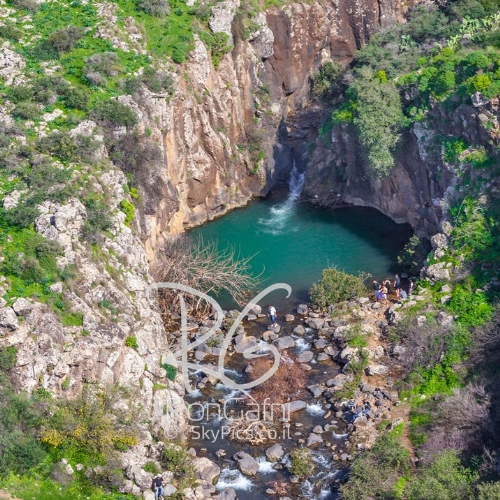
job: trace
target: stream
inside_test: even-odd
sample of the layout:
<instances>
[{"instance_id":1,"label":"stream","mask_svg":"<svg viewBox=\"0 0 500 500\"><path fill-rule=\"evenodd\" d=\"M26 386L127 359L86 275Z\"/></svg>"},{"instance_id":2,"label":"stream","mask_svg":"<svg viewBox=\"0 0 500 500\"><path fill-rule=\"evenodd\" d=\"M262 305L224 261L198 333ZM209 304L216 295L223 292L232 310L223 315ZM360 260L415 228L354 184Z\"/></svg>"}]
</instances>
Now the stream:
<instances>
[{"instance_id":1,"label":"stream","mask_svg":"<svg viewBox=\"0 0 500 500\"><path fill-rule=\"evenodd\" d=\"M294 335L293 330L300 320L288 323L283 322L283 314L292 313L298 304L308 301L308 291L311 285L320 278L322 269L330 265L353 274L360 272L370 273L375 279L392 278L397 269L397 256L413 232L408 224L399 225L372 208L346 207L329 210L299 200L305 176L293 168L288 189L276 189L266 199L252 201L247 207L236 209L221 218L193 230L189 233L193 238L202 237L204 241L216 241L220 249L232 245L242 257L253 256L251 263L254 272L262 275L261 289L275 283L288 283L292 288L292 295L287 299L283 290L271 293L261 304L264 313L269 302L278 308L278 322L281 327L279 337L291 335L296 345L285 352L293 359L304 350L314 349L315 332L307 327L304 336ZM298 440L306 440L315 426L329 424L336 428L322 434L323 442L311 448L315 466L309 478L294 485L288 495L293 498L303 498L333 500L338 498L335 483L346 475L347 463L333 461L333 454L340 455L348 438L346 422L336 418L322 399L316 399L305 387L300 399L306 403L306 408L291 415L289 428L274 441L282 445L286 455L276 465L266 460L265 450L274 442L253 446L220 436L229 416L210 410L221 404L238 414L244 406L239 398L243 394L218 382L214 385L203 384L185 398L191 406L191 427L193 431L189 444L197 450L198 456L205 456L216 462L223 470L216 487L219 491L231 486L236 492L239 500L248 500L257 497L276 498L280 495L269 495L266 491L274 481L290 483L291 476L286 467L290 451L301 444ZM324 382L341 372L341 366L330 358L319 362L315 357L311 362L306 385ZM240 356L228 356L225 365L226 375L241 384L248 381L246 371L249 361ZM259 471L252 477L242 475L232 455L242 450L250 454L259 462ZM242 323L246 333L260 339L269 326L268 317ZM218 299L223 308L230 309L235 307L230 298L222 294ZM200 372L193 374L192 384L196 387L204 375ZM225 452L225 456L216 456L221 449ZM215 358L203 362L216 362Z\"/></svg>"}]
</instances>

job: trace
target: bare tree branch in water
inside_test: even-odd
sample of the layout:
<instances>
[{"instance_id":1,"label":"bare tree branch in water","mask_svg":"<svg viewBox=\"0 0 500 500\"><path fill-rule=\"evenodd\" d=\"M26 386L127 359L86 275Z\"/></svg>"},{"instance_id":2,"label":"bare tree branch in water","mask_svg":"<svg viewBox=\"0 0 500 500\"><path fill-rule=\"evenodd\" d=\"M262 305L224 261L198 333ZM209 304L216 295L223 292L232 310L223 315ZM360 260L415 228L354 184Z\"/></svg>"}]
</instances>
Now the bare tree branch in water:
<instances>
[{"instance_id":1,"label":"bare tree branch in water","mask_svg":"<svg viewBox=\"0 0 500 500\"><path fill-rule=\"evenodd\" d=\"M205 243L201 238L195 240L185 235L181 235L167 239L157 254L157 260L154 265L152 271L154 279L158 282L170 282L184 284L212 296L225 289L239 306L245 305L248 299L257 288L260 282L260 275L256 276L252 273L250 262L252 257L244 258L238 255L234 247L229 245L224 249L219 249L216 241ZM207 313L211 308L202 299L183 293L184 298L191 309L191 313L200 314ZM160 292L163 312L167 309L172 312L172 305L177 303L177 291L163 288Z\"/></svg>"}]
</instances>

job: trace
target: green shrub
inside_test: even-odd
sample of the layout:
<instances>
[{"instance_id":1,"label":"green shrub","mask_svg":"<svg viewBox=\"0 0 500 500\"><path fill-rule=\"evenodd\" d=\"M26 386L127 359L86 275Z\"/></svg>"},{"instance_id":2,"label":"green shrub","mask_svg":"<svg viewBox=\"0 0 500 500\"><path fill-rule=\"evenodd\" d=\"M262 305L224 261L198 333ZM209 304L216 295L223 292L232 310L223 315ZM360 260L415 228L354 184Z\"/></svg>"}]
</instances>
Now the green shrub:
<instances>
[{"instance_id":1,"label":"green shrub","mask_svg":"<svg viewBox=\"0 0 500 500\"><path fill-rule=\"evenodd\" d=\"M466 143L461 139L452 137L444 140L443 145L444 143L444 159L446 163L455 163L458 159L461 153L467 149Z\"/></svg>"},{"instance_id":2,"label":"green shrub","mask_svg":"<svg viewBox=\"0 0 500 500\"><path fill-rule=\"evenodd\" d=\"M126 226L130 226L130 225L133 220L135 216L135 208L133 204L124 199L120 201L120 207L121 211L125 213L126 217L125 220L125 224Z\"/></svg>"},{"instance_id":3,"label":"green shrub","mask_svg":"<svg viewBox=\"0 0 500 500\"><path fill-rule=\"evenodd\" d=\"M125 344L126 346L134 349L137 350L139 346L138 345L137 338L134 336L130 336L126 338Z\"/></svg>"},{"instance_id":4,"label":"green shrub","mask_svg":"<svg viewBox=\"0 0 500 500\"><path fill-rule=\"evenodd\" d=\"M493 308L488 302L484 294L480 292L474 292L475 284L470 282L466 282L458 285L453 289L452 296L448 305L450 311L458 316L458 320L463 326L470 327L479 327L492 317L493 312Z\"/></svg>"},{"instance_id":5,"label":"green shrub","mask_svg":"<svg viewBox=\"0 0 500 500\"><path fill-rule=\"evenodd\" d=\"M214 67L217 71L221 60L224 55L232 50L232 45L228 34L223 32L217 32L209 37L204 39L204 41L208 42L208 45L211 52L211 56Z\"/></svg>"},{"instance_id":6,"label":"green shrub","mask_svg":"<svg viewBox=\"0 0 500 500\"><path fill-rule=\"evenodd\" d=\"M17 360L17 349L14 347L6 347L1 349L0 350L0 372L7 372L13 368L16 364Z\"/></svg>"},{"instance_id":7,"label":"green shrub","mask_svg":"<svg viewBox=\"0 0 500 500\"><path fill-rule=\"evenodd\" d=\"M63 101L66 106L71 109L76 109L87 110L90 103L90 96L89 92L81 88L75 87L69 87L64 93L63 97Z\"/></svg>"},{"instance_id":8,"label":"green shrub","mask_svg":"<svg viewBox=\"0 0 500 500\"><path fill-rule=\"evenodd\" d=\"M478 496L477 496L476 500L498 500L500 497L500 481L496 481L498 482L494 482L479 484L477 488L478 492Z\"/></svg>"},{"instance_id":9,"label":"green shrub","mask_svg":"<svg viewBox=\"0 0 500 500\"><path fill-rule=\"evenodd\" d=\"M317 307L324 308L342 301L356 298L366 294L367 289L363 281L364 276L355 276L338 270L334 268L323 269L321 280L313 285L309 291L312 303Z\"/></svg>"},{"instance_id":10,"label":"green shrub","mask_svg":"<svg viewBox=\"0 0 500 500\"><path fill-rule=\"evenodd\" d=\"M22 33L19 29L16 28L14 24L10 22L6 22L4 25L0 26L0 38L3 38L12 41L16 42L20 40Z\"/></svg>"},{"instance_id":11,"label":"green shrub","mask_svg":"<svg viewBox=\"0 0 500 500\"><path fill-rule=\"evenodd\" d=\"M63 161L69 161L74 159L76 145L74 140L68 132L57 131L40 138L38 141L38 149L42 152L56 157ZM67 173L64 170L60 172Z\"/></svg>"},{"instance_id":12,"label":"green shrub","mask_svg":"<svg viewBox=\"0 0 500 500\"><path fill-rule=\"evenodd\" d=\"M63 52L67 52L73 48L81 37L85 34L85 28L70 25L66 28L56 31L51 34L48 39L49 41L59 53Z\"/></svg>"},{"instance_id":13,"label":"green shrub","mask_svg":"<svg viewBox=\"0 0 500 500\"><path fill-rule=\"evenodd\" d=\"M368 343L366 334L363 334L361 325L357 324L350 327L346 332L344 336L344 340L350 348L351 347L362 348L367 347Z\"/></svg>"},{"instance_id":14,"label":"green shrub","mask_svg":"<svg viewBox=\"0 0 500 500\"><path fill-rule=\"evenodd\" d=\"M445 451L435 458L431 464L420 470L416 478L410 483L407 496L408 500L472 500L475 498L472 488L472 483L476 476L470 471L461 466L455 451Z\"/></svg>"},{"instance_id":15,"label":"green shrub","mask_svg":"<svg viewBox=\"0 0 500 500\"><path fill-rule=\"evenodd\" d=\"M19 118L27 120L33 119L37 117L41 114L41 109L37 104L30 102L19 102L15 107L13 112L13 116Z\"/></svg>"},{"instance_id":16,"label":"green shrub","mask_svg":"<svg viewBox=\"0 0 500 500\"><path fill-rule=\"evenodd\" d=\"M352 465L347 483L341 486L342 500L368 500L368 498L393 498L393 488L397 485L399 480L410 471L409 462L409 452L401 443L397 433L387 433L378 438L372 449L356 457Z\"/></svg>"},{"instance_id":17,"label":"green shrub","mask_svg":"<svg viewBox=\"0 0 500 500\"><path fill-rule=\"evenodd\" d=\"M290 466L290 472L294 475L299 478L305 478L311 474L315 467L314 461L312 459L312 452L307 448L294 448L290 454L291 465Z\"/></svg>"},{"instance_id":18,"label":"green shrub","mask_svg":"<svg viewBox=\"0 0 500 500\"><path fill-rule=\"evenodd\" d=\"M74 312L76 313L64 313L62 316L62 322L63 326L83 326L83 320L84 316L83 313L79 312Z\"/></svg>"},{"instance_id":19,"label":"green shrub","mask_svg":"<svg viewBox=\"0 0 500 500\"><path fill-rule=\"evenodd\" d=\"M84 78L93 85L100 86L104 86L107 81L107 77L116 76L122 71L119 61L118 55L114 52L104 52L102 53L97 53L88 58L82 71Z\"/></svg>"},{"instance_id":20,"label":"green shrub","mask_svg":"<svg viewBox=\"0 0 500 500\"><path fill-rule=\"evenodd\" d=\"M91 112L91 118L99 122L116 126L122 126L131 127L137 124L138 120L136 115L129 106L123 104L117 100L111 99L113 100L102 101L97 104Z\"/></svg>"},{"instance_id":21,"label":"green shrub","mask_svg":"<svg viewBox=\"0 0 500 500\"><path fill-rule=\"evenodd\" d=\"M468 92L473 93L477 91L482 92L486 91L490 86L492 82L488 76L484 74L479 74L475 76L468 79L466 83Z\"/></svg>"},{"instance_id":22,"label":"green shrub","mask_svg":"<svg viewBox=\"0 0 500 500\"><path fill-rule=\"evenodd\" d=\"M174 366L166 363L165 363L163 364L162 365L162 369L163 367L166 371L166 374L167 378L173 381L175 380L177 373L177 367Z\"/></svg>"},{"instance_id":23,"label":"green shrub","mask_svg":"<svg viewBox=\"0 0 500 500\"><path fill-rule=\"evenodd\" d=\"M168 0L139 0L139 8L144 11L153 16L162 18L167 16L170 12L170 5Z\"/></svg>"},{"instance_id":24,"label":"green shrub","mask_svg":"<svg viewBox=\"0 0 500 500\"><path fill-rule=\"evenodd\" d=\"M152 473L155 476L161 472L161 470L155 462L148 461L144 466L143 469L146 472Z\"/></svg>"},{"instance_id":25,"label":"green shrub","mask_svg":"<svg viewBox=\"0 0 500 500\"><path fill-rule=\"evenodd\" d=\"M113 224L108 207L99 196L94 195L83 201L87 211L87 217L84 225L82 229L82 234L83 238L92 243L96 243L100 241L103 232L111 228Z\"/></svg>"},{"instance_id":26,"label":"green shrub","mask_svg":"<svg viewBox=\"0 0 500 500\"><path fill-rule=\"evenodd\" d=\"M33 89L29 87L20 85L18 86L11 86L6 88L5 93L6 97L12 102L16 104L29 101L33 97L34 93Z\"/></svg>"},{"instance_id":27,"label":"green shrub","mask_svg":"<svg viewBox=\"0 0 500 500\"><path fill-rule=\"evenodd\" d=\"M330 99L337 93L340 88L340 79L344 72L342 65L335 61L329 61L322 65L318 73L313 76L313 81L312 92L314 96L326 99Z\"/></svg>"}]
</instances>

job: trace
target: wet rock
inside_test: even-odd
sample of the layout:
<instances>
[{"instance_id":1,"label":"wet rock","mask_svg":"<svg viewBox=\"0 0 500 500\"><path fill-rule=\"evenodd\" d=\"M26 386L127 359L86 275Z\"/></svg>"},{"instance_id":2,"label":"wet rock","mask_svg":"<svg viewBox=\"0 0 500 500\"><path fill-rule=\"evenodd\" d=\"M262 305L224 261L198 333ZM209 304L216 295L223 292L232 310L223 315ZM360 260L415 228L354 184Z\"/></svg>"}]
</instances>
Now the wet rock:
<instances>
[{"instance_id":1,"label":"wet rock","mask_svg":"<svg viewBox=\"0 0 500 500\"><path fill-rule=\"evenodd\" d=\"M281 331L281 326L277 324L275 325L271 325L267 328L271 331L277 334L278 333Z\"/></svg>"},{"instance_id":2,"label":"wet rock","mask_svg":"<svg viewBox=\"0 0 500 500\"><path fill-rule=\"evenodd\" d=\"M323 349L328 346L328 342L323 339L318 339L314 341L314 347L319 350L319 349Z\"/></svg>"},{"instance_id":3,"label":"wet rock","mask_svg":"<svg viewBox=\"0 0 500 500\"><path fill-rule=\"evenodd\" d=\"M312 432L316 434L321 434L325 431L324 430L320 425L316 425L313 429Z\"/></svg>"},{"instance_id":4,"label":"wet rock","mask_svg":"<svg viewBox=\"0 0 500 500\"><path fill-rule=\"evenodd\" d=\"M323 441L322 437L314 433L311 433L308 437L306 445L308 447L310 447L323 442Z\"/></svg>"},{"instance_id":5,"label":"wet rock","mask_svg":"<svg viewBox=\"0 0 500 500\"><path fill-rule=\"evenodd\" d=\"M297 400L291 402L287 404L288 408L287 409L290 414L295 412L306 408L307 406L306 402L301 400Z\"/></svg>"},{"instance_id":6,"label":"wet rock","mask_svg":"<svg viewBox=\"0 0 500 500\"><path fill-rule=\"evenodd\" d=\"M251 307L248 314L258 316L262 313L262 309L260 305L256 304L251 304Z\"/></svg>"},{"instance_id":7,"label":"wet rock","mask_svg":"<svg viewBox=\"0 0 500 500\"><path fill-rule=\"evenodd\" d=\"M325 320L322 318L307 318L306 323L309 327L315 329L313 330L318 330L322 328L325 324Z\"/></svg>"},{"instance_id":8,"label":"wet rock","mask_svg":"<svg viewBox=\"0 0 500 500\"><path fill-rule=\"evenodd\" d=\"M306 333L305 329L302 325L298 325L294 328L293 333L295 333L297 335L301 336L305 334Z\"/></svg>"},{"instance_id":9,"label":"wet rock","mask_svg":"<svg viewBox=\"0 0 500 500\"><path fill-rule=\"evenodd\" d=\"M328 360L330 356L326 353L319 353L317 357L317 361L319 361L319 362Z\"/></svg>"},{"instance_id":10,"label":"wet rock","mask_svg":"<svg viewBox=\"0 0 500 500\"><path fill-rule=\"evenodd\" d=\"M297 314L304 315L306 315L308 312L308 306L305 304L300 304L297 308Z\"/></svg>"},{"instance_id":11,"label":"wet rock","mask_svg":"<svg viewBox=\"0 0 500 500\"><path fill-rule=\"evenodd\" d=\"M235 350L237 353L241 353L245 351L245 350L254 346L257 345L257 339L251 335L247 336L243 334L244 335L238 335L235 339L236 344L235 345Z\"/></svg>"},{"instance_id":12,"label":"wet rock","mask_svg":"<svg viewBox=\"0 0 500 500\"><path fill-rule=\"evenodd\" d=\"M237 500L237 496L235 491L233 488L227 487L229 488L226 488L220 493L219 500Z\"/></svg>"},{"instance_id":13,"label":"wet rock","mask_svg":"<svg viewBox=\"0 0 500 500\"><path fill-rule=\"evenodd\" d=\"M248 314L247 319L249 321L255 321L257 319L257 315L252 314Z\"/></svg>"},{"instance_id":14,"label":"wet rock","mask_svg":"<svg viewBox=\"0 0 500 500\"><path fill-rule=\"evenodd\" d=\"M263 333L262 337L264 341L269 342L269 341L271 337L274 333L274 332L268 330Z\"/></svg>"},{"instance_id":15,"label":"wet rock","mask_svg":"<svg viewBox=\"0 0 500 500\"><path fill-rule=\"evenodd\" d=\"M298 355L297 360L300 363L306 363L310 362L313 358L314 356L313 352L309 351L304 351Z\"/></svg>"},{"instance_id":16,"label":"wet rock","mask_svg":"<svg viewBox=\"0 0 500 500\"><path fill-rule=\"evenodd\" d=\"M209 458L204 457L193 458L192 462L195 468L196 472L198 478L205 481L210 484L216 484L219 478L220 474L220 467L213 462Z\"/></svg>"},{"instance_id":17,"label":"wet rock","mask_svg":"<svg viewBox=\"0 0 500 500\"><path fill-rule=\"evenodd\" d=\"M273 343L278 350L280 351L284 349L290 348L295 346L295 343L292 337L288 336L284 336L274 341Z\"/></svg>"},{"instance_id":18,"label":"wet rock","mask_svg":"<svg viewBox=\"0 0 500 500\"><path fill-rule=\"evenodd\" d=\"M311 370L312 369L310 365L306 364L301 364L299 365L302 370L306 371L306 372Z\"/></svg>"},{"instance_id":19,"label":"wet rock","mask_svg":"<svg viewBox=\"0 0 500 500\"><path fill-rule=\"evenodd\" d=\"M328 355L329 356L334 357L338 355L339 353L340 352L332 347L334 346L328 346L324 349L324 353Z\"/></svg>"},{"instance_id":20,"label":"wet rock","mask_svg":"<svg viewBox=\"0 0 500 500\"><path fill-rule=\"evenodd\" d=\"M384 365L370 365L365 369L365 373L369 376L380 375L384 375L388 373L388 367Z\"/></svg>"},{"instance_id":21,"label":"wet rock","mask_svg":"<svg viewBox=\"0 0 500 500\"><path fill-rule=\"evenodd\" d=\"M18 298L14 303L12 306L13 311L14 310L17 315L23 316L27 314L31 311L32 307L32 305L27 299L23 298Z\"/></svg>"},{"instance_id":22,"label":"wet rock","mask_svg":"<svg viewBox=\"0 0 500 500\"><path fill-rule=\"evenodd\" d=\"M267 449L266 450L266 455L267 459L271 462L275 462L283 457L284 453L284 451L281 445L279 444L275 444Z\"/></svg>"},{"instance_id":23,"label":"wet rock","mask_svg":"<svg viewBox=\"0 0 500 500\"><path fill-rule=\"evenodd\" d=\"M286 314L285 317L285 321L288 322L293 322L295 320L295 316L290 314Z\"/></svg>"},{"instance_id":24,"label":"wet rock","mask_svg":"<svg viewBox=\"0 0 500 500\"><path fill-rule=\"evenodd\" d=\"M243 451L236 453L233 458L237 461L238 467L242 474L250 476L255 476L259 468L259 463L250 455Z\"/></svg>"},{"instance_id":25,"label":"wet rock","mask_svg":"<svg viewBox=\"0 0 500 500\"><path fill-rule=\"evenodd\" d=\"M316 398L320 397L321 395L324 391L325 390L317 385L309 385L311 386L307 386L307 388L313 395Z\"/></svg>"},{"instance_id":26,"label":"wet rock","mask_svg":"<svg viewBox=\"0 0 500 500\"><path fill-rule=\"evenodd\" d=\"M18 328L18 320L16 315L13 309L9 307L5 307L0 309L0 328L4 328L8 330L13 331Z\"/></svg>"}]
</instances>

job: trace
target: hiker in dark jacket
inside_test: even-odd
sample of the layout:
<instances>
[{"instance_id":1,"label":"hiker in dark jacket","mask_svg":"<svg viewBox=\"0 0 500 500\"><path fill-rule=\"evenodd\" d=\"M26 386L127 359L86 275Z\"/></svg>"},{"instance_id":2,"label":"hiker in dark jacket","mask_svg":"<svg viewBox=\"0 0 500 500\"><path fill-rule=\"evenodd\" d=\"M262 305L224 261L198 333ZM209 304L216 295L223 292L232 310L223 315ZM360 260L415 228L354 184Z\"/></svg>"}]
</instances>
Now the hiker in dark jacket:
<instances>
[{"instance_id":1,"label":"hiker in dark jacket","mask_svg":"<svg viewBox=\"0 0 500 500\"><path fill-rule=\"evenodd\" d=\"M152 490L154 491L156 500L159 500L160 497L163 497L164 491L163 486L163 482L162 478L159 474L153 479L152 484Z\"/></svg>"}]
</instances>

